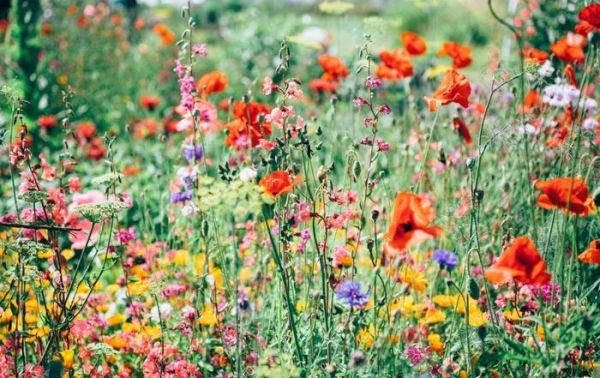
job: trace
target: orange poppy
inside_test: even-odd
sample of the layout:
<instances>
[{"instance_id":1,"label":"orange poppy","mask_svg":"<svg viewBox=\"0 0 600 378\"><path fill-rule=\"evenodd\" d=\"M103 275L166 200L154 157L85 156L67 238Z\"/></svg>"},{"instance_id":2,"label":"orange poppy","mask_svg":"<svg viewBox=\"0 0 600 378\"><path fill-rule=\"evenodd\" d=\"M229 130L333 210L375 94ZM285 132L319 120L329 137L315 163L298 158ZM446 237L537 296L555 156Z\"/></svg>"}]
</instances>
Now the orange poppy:
<instances>
[{"instance_id":1,"label":"orange poppy","mask_svg":"<svg viewBox=\"0 0 600 378\"><path fill-rule=\"evenodd\" d=\"M581 253L578 257L579 260L585 263L591 264L595 264L600 265L600 238L591 242L588 249Z\"/></svg>"},{"instance_id":2,"label":"orange poppy","mask_svg":"<svg viewBox=\"0 0 600 378\"><path fill-rule=\"evenodd\" d=\"M532 89L525 95L523 106L519 106L518 111L520 113L530 114L534 112L539 113L540 109L542 105L542 97L536 90Z\"/></svg>"},{"instance_id":3,"label":"orange poppy","mask_svg":"<svg viewBox=\"0 0 600 378\"><path fill-rule=\"evenodd\" d=\"M583 50L587 43L587 41L585 37L581 35L569 32L568 34L551 45L551 50L559 59L572 64L584 62L585 54Z\"/></svg>"},{"instance_id":4,"label":"orange poppy","mask_svg":"<svg viewBox=\"0 0 600 378\"><path fill-rule=\"evenodd\" d=\"M275 198L281 195L288 193L292 190L295 185L299 184L301 180L301 176L297 176L293 181L290 175L287 171L276 171L272 173L265 176L259 181L259 185L264 189L266 193Z\"/></svg>"},{"instance_id":5,"label":"orange poppy","mask_svg":"<svg viewBox=\"0 0 600 378\"><path fill-rule=\"evenodd\" d=\"M514 280L524 284L544 284L550 281L551 276L546 269L546 264L540 255L533 242L528 237L522 236L514 240L503 252L496 262L490 267L486 269L484 274L486 279L493 284L502 284Z\"/></svg>"},{"instance_id":6,"label":"orange poppy","mask_svg":"<svg viewBox=\"0 0 600 378\"><path fill-rule=\"evenodd\" d=\"M79 139L88 139L94 136L96 132L96 126L91 122L83 122L78 124L75 128L75 132Z\"/></svg>"},{"instance_id":7,"label":"orange poppy","mask_svg":"<svg viewBox=\"0 0 600 378\"><path fill-rule=\"evenodd\" d=\"M443 232L440 227L430 225L435 219L435 210L431 202L427 199L412 193L402 192L398 192L396 198L390 224L384 237L387 241L388 247L401 251L430 239L440 236Z\"/></svg>"},{"instance_id":8,"label":"orange poppy","mask_svg":"<svg viewBox=\"0 0 600 378\"><path fill-rule=\"evenodd\" d=\"M247 148L250 142L253 148L260 144L260 140L271 134L272 128L271 123L264 121L260 122L260 119L270 112L269 108L261 103L251 102L246 103L242 101L236 101L233 106L233 115L235 119L225 126L229 132L225 142L226 145L237 150L242 150ZM250 139L247 138L250 131Z\"/></svg>"},{"instance_id":9,"label":"orange poppy","mask_svg":"<svg viewBox=\"0 0 600 378\"><path fill-rule=\"evenodd\" d=\"M547 52L530 47L531 48L528 48L524 49L523 54L526 60L530 62L538 64L542 64L549 58L549 54Z\"/></svg>"},{"instance_id":10,"label":"orange poppy","mask_svg":"<svg viewBox=\"0 0 600 378\"><path fill-rule=\"evenodd\" d=\"M555 209L570 210L571 213L578 215L586 215L594 210L593 200L588 191L588 186L582 179L576 178L558 178L547 181L539 181L535 183L535 188L544 192L538 196L538 202L539 206L545 209ZM569 200L569 191L571 195Z\"/></svg>"},{"instance_id":11,"label":"orange poppy","mask_svg":"<svg viewBox=\"0 0 600 378\"><path fill-rule=\"evenodd\" d=\"M445 42L442 47L438 52L438 56L448 56L453 59L453 64L454 68L464 68L469 66L472 62L471 55L472 51L469 47L461 45L455 42Z\"/></svg>"},{"instance_id":12,"label":"orange poppy","mask_svg":"<svg viewBox=\"0 0 600 378\"><path fill-rule=\"evenodd\" d=\"M201 76L197 83L197 91L204 96L206 96L212 93L218 93L223 91L227 88L228 84L228 78L226 74L222 72L218 71L212 71Z\"/></svg>"},{"instance_id":13,"label":"orange poppy","mask_svg":"<svg viewBox=\"0 0 600 378\"><path fill-rule=\"evenodd\" d=\"M310 89L315 92L334 92L337 90L338 86L338 82L321 78L317 79L314 79L310 81L309 86Z\"/></svg>"},{"instance_id":14,"label":"orange poppy","mask_svg":"<svg viewBox=\"0 0 600 378\"><path fill-rule=\"evenodd\" d=\"M435 111L439 105L443 106L454 102L466 108L469 104L469 97L471 93L471 87L467 78L454 69L452 69L447 72L440 85L434 93L432 97L424 97L424 100L428 105L431 112Z\"/></svg>"},{"instance_id":15,"label":"orange poppy","mask_svg":"<svg viewBox=\"0 0 600 378\"><path fill-rule=\"evenodd\" d=\"M48 129L55 127L57 124L57 117L52 115L46 115L44 116L40 116L38 119L38 123L40 127L47 130Z\"/></svg>"},{"instance_id":16,"label":"orange poppy","mask_svg":"<svg viewBox=\"0 0 600 378\"><path fill-rule=\"evenodd\" d=\"M348 76L349 75L349 71L343 62L338 57L330 55L323 55L318 58L318 61L327 77L326 78L331 80L338 81Z\"/></svg>"},{"instance_id":17,"label":"orange poppy","mask_svg":"<svg viewBox=\"0 0 600 378\"><path fill-rule=\"evenodd\" d=\"M140 105L145 108L150 110L154 110L160 103L161 101L159 97L157 96L147 96L145 95L140 97Z\"/></svg>"},{"instance_id":18,"label":"orange poppy","mask_svg":"<svg viewBox=\"0 0 600 378\"><path fill-rule=\"evenodd\" d=\"M577 80L575 75L575 71L572 65L571 64L567 64L564 70L564 73L567 78L568 78L570 83L574 86L578 88L578 85Z\"/></svg>"},{"instance_id":19,"label":"orange poppy","mask_svg":"<svg viewBox=\"0 0 600 378\"><path fill-rule=\"evenodd\" d=\"M454 130L458 132L464 140L467 145L470 145L472 142L472 138L468 128L467 127L465 123L461 118L455 117L453 120L453 124Z\"/></svg>"},{"instance_id":20,"label":"orange poppy","mask_svg":"<svg viewBox=\"0 0 600 378\"><path fill-rule=\"evenodd\" d=\"M409 55L404 51L400 49L395 49L391 51L382 51L379 55L381 62L374 73L378 78L390 80L399 80L413 75L413 66L409 58Z\"/></svg>"},{"instance_id":21,"label":"orange poppy","mask_svg":"<svg viewBox=\"0 0 600 378\"><path fill-rule=\"evenodd\" d=\"M412 32L408 31L404 32L400 35L400 39L402 44L408 53L408 54L417 56L422 54L426 52L427 48L426 44L420 36Z\"/></svg>"}]
</instances>

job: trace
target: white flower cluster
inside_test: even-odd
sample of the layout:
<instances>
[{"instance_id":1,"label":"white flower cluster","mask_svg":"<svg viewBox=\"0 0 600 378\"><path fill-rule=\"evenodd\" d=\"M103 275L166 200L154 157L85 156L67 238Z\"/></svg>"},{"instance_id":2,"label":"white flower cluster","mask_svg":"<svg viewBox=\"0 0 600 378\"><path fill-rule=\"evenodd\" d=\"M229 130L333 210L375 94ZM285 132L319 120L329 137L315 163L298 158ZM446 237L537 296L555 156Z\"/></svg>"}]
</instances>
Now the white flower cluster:
<instances>
[{"instance_id":1,"label":"white flower cluster","mask_svg":"<svg viewBox=\"0 0 600 378\"><path fill-rule=\"evenodd\" d=\"M558 82L548 86L543 89L542 101L547 104L553 107L559 107L563 108L569 106L576 107L578 100L579 102L579 108L591 113L595 113L598 106L596 100L589 98L580 98L581 94L579 89L570 84Z\"/></svg>"}]
</instances>

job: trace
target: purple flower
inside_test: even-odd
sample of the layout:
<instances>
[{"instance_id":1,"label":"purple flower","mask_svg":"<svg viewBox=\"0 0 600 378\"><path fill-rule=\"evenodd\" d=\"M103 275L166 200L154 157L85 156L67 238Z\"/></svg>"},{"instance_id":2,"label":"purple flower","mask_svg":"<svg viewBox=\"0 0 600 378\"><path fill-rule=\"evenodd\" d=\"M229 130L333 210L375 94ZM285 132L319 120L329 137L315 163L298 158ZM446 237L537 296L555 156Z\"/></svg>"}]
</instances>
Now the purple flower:
<instances>
[{"instance_id":1,"label":"purple flower","mask_svg":"<svg viewBox=\"0 0 600 378\"><path fill-rule=\"evenodd\" d=\"M377 151L389 151L391 146L390 145L390 144L380 139L379 139L376 141L377 145Z\"/></svg>"},{"instance_id":2,"label":"purple flower","mask_svg":"<svg viewBox=\"0 0 600 378\"><path fill-rule=\"evenodd\" d=\"M367 304L368 300L369 294L366 292L361 291L361 284L350 280L345 280L339 287L337 291L336 298L343 301L348 305L354 307L361 307Z\"/></svg>"},{"instance_id":3,"label":"purple flower","mask_svg":"<svg viewBox=\"0 0 600 378\"><path fill-rule=\"evenodd\" d=\"M380 106L379 105L378 112L379 112L383 114L390 114L392 111L389 105L388 104L384 104Z\"/></svg>"},{"instance_id":4,"label":"purple flower","mask_svg":"<svg viewBox=\"0 0 600 378\"><path fill-rule=\"evenodd\" d=\"M183 191L185 192L181 192L173 193L170 198L170 202L172 203L176 203L188 201L192 199L193 195L194 194L190 191Z\"/></svg>"},{"instance_id":5,"label":"purple flower","mask_svg":"<svg viewBox=\"0 0 600 378\"><path fill-rule=\"evenodd\" d=\"M362 97L357 97L357 98L353 100L353 102L356 107L360 107L367 104L367 101Z\"/></svg>"},{"instance_id":6,"label":"purple flower","mask_svg":"<svg viewBox=\"0 0 600 378\"><path fill-rule=\"evenodd\" d=\"M191 162L195 160L201 160L203 156L203 149L201 145L187 145L187 144L183 146L183 155L185 159L189 162Z\"/></svg>"},{"instance_id":7,"label":"purple flower","mask_svg":"<svg viewBox=\"0 0 600 378\"><path fill-rule=\"evenodd\" d=\"M436 250L433 254L433 259L441 266L446 268L450 270L454 269L457 265L458 261L457 256L452 252L445 250Z\"/></svg>"}]
</instances>

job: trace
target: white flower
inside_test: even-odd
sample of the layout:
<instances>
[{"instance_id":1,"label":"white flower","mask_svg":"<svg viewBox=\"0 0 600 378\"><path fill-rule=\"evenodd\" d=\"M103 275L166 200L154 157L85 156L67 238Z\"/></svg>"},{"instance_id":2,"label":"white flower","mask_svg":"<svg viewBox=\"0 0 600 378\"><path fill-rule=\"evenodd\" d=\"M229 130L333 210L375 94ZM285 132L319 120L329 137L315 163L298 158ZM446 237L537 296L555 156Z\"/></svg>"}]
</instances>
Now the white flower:
<instances>
[{"instance_id":1,"label":"white flower","mask_svg":"<svg viewBox=\"0 0 600 378\"><path fill-rule=\"evenodd\" d=\"M574 106L579 98L580 92L576 87L570 84L565 84L557 83L548 86L543 89L542 101L547 104L554 107L566 107L570 105Z\"/></svg>"},{"instance_id":2,"label":"white flower","mask_svg":"<svg viewBox=\"0 0 600 378\"><path fill-rule=\"evenodd\" d=\"M592 130L598 127L598 122L596 118L594 117L587 117L583 122L582 127L583 129L588 130Z\"/></svg>"},{"instance_id":3,"label":"white flower","mask_svg":"<svg viewBox=\"0 0 600 378\"><path fill-rule=\"evenodd\" d=\"M154 306L148 315L149 318L156 323L159 323L162 319L163 321L171 316L173 312L173 307L168 303L162 303L158 306Z\"/></svg>"},{"instance_id":4,"label":"white flower","mask_svg":"<svg viewBox=\"0 0 600 378\"><path fill-rule=\"evenodd\" d=\"M247 168L243 168L240 172L240 180L247 183L252 181L256 178L257 174L257 170L251 167L245 167Z\"/></svg>"},{"instance_id":5,"label":"white flower","mask_svg":"<svg viewBox=\"0 0 600 378\"><path fill-rule=\"evenodd\" d=\"M187 217L191 216L197 212L198 210L198 209L195 204L191 203L187 203L181 210L182 214Z\"/></svg>"},{"instance_id":6,"label":"white flower","mask_svg":"<svg viewBox=\"0 0 600 378\"><path fill-rule=\"evenodd\" d=\"M551 60L546 60L543 64L538 70L538 74L543 77L551 77L555 70L550 61Z\"/></svg>"},{"instance_id":7,"label":"white flower","mask_svg":"<svg viewBox=\"0 0 600 378\"><path fill-rule=\"evenodd\" d=\"M534 135L538 133L538 131L535 126L534 126L529 123L525 124L525 125L518 128L518 132L521 134L523 134Z\"/></svg>"}]
</instances>

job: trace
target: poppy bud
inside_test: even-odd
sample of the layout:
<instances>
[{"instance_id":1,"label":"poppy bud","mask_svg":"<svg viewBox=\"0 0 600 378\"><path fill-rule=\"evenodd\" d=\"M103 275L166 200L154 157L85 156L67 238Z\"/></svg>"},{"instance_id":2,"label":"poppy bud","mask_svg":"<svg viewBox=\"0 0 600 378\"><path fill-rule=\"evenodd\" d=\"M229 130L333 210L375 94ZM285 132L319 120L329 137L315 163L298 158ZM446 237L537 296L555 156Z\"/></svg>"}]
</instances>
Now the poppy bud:
<instances>
[{"instance_id":1,"label":"poppy bud","mask_svg":"<svg viewBox=\"0 0 600 378\"><path fill-rule=\"evenodd\" d=\"M374 245L374 240L371 238L370 237L367 241L367 248L370 253L373 249Z\"/></svg>"},{"instance_id":2,"label":"poppy bud","mask_svg":"<svg viewBox=\"0 0 600 378\"><path fill-rule=\"evenodd\" d=\"M380 213L378 209L373 209L371 212L372 220L375 221L379 218Z\"/></svg>"},{"instance_id":3,"label":"poppy bud","mask_svg":"<svg viewBox=\"0 0 600 378\"><path fill-rule=\"evenodd\" d=\"M471 170L475 167L475 159L473 159L469 158L467 161L467 167L470 171Z\"/></svg>"},{"instance_id":4,"label":"poppy bud","mask_svg":"<svg viewBox=\"0 0 600 378\"><path fill-rule=\"evenodd\" d=\"M439 162L440 162L445 165L446 165L447 161L445 153L443 149L440 149L439 155L438 158Z\"/></svg>"}]
</instances>

